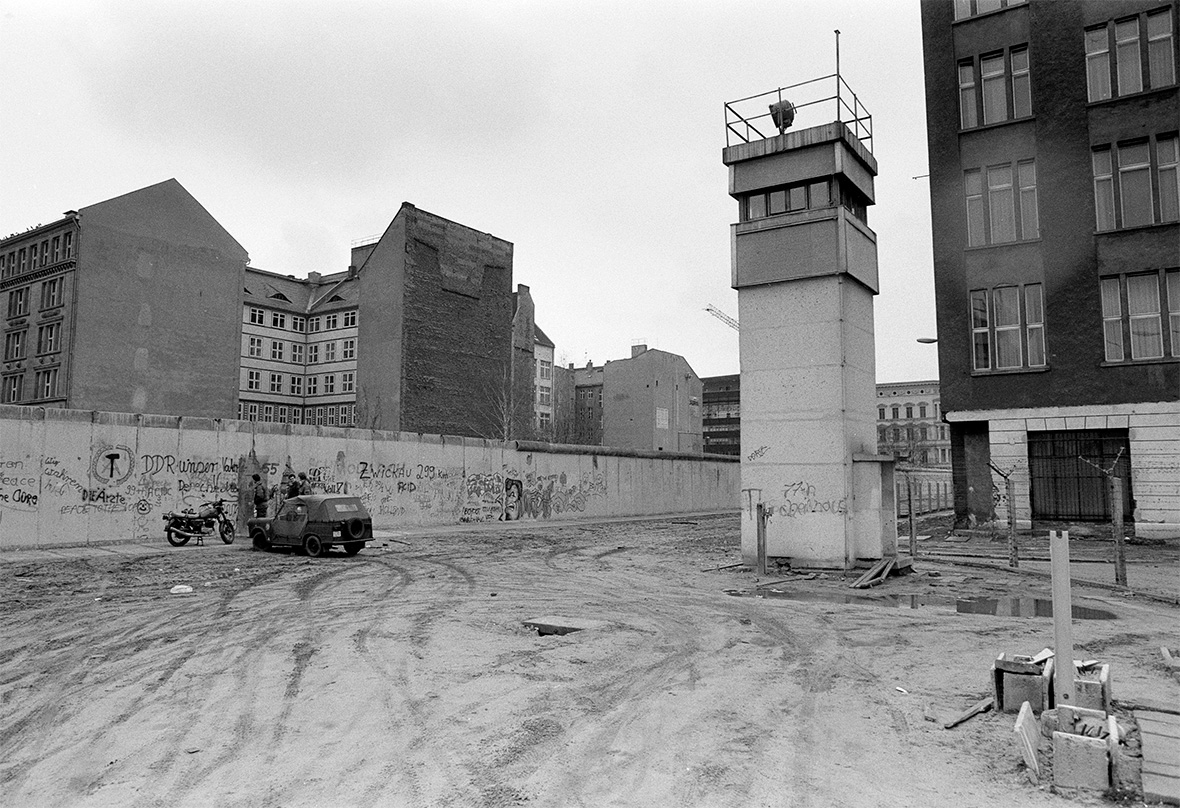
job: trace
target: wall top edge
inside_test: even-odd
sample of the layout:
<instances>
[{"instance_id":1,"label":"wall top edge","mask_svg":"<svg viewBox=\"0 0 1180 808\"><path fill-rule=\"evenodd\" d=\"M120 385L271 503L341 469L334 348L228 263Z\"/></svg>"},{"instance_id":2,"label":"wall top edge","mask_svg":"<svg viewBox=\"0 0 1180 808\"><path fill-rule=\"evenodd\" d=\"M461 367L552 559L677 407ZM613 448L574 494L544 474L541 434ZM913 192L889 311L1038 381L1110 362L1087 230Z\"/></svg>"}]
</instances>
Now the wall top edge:
<instances>
[{"instance_id":1,"label":"wall top edge","mask_svg":"<svg viewBox=\"0 0 1180 808\"><path fill-rule=\"evenodd\" d=\"M1180 401L1165 402L1139 402L1127 404L1103 405L1082 405L1062 407L980 410L945 411L945 420L953 423L964 422L1095 416L1123 416L1169 414L1180 414Z\"/></svg>"}]
</instances>

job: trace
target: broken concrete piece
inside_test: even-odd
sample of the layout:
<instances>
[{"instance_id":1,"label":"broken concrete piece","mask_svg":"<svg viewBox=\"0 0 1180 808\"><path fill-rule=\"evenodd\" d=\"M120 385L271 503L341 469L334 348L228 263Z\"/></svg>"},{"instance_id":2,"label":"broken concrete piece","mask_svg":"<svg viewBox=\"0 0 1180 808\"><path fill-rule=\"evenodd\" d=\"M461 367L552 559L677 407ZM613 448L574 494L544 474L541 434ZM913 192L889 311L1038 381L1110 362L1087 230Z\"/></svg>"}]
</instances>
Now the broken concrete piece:
<instances>
[{"instance_id":1,"label":"broken concrete piece","mask_svg":"<svg viewBox=\"0 0 1180 808\"><path fill-rule=\"evenodd\" d=\"M1103 791L1110 787L1110 775L1109 752L1107 741L1103 739L1085 737L1059 731L1053 734L1053 782L1055 787Z\"/></svg>"},{"instance_id":2,"label":"broken concrete piece","mask_svg":"<svg viewBox=\"0 0 1180 808\"><path fill-rule=\"evenodd\" d=\"M1039 740L1038 725L1030 704L1025 701L1021 707L1014 728L1014 734L1018 748L1027 767L1030 780L1033 784L1039 784L1040 772L1037 751Z\"/></svg>"},{"instance_id":3,"label":"broken concrete piece","mask_svg":"<svg viewBox=\"0 0 1180 808\"><path fill-rule=\"evenodd\" d=\"M1087 708L1105 713L1109 713L1111 709L1111 693L1110 670L1109 664L1103 664L1097 668L1097 677L1091 677L1075 676L1075 706Z\"/></svg>"},{"instance_id":4,"label":"broken concrete piece","mask_svg":"<svg viewBox=\"0 0 1180 808\"><path fill-rule=\"evenodd\" d=\"M557 616L546 616L522 621L523 626L536 629L539 635L561 635L592 628L599 628L607 624L602 621Z\"/></svg>"},{"instance_id":5,"label":"broken concrete piece","mask_svg":"<svg viewBox=\"0 0 1180 808\"><path fill-rule=\"evenodd\" d=\"M1054 660L1050 657L1043 665L1031 663L1032 657L1010 656L1002 653L997 658L992 668L993 686L997 709L1003 712L1017 713L1025 701L1030 702L1033 710L1038 713L1051 706L1049 702L1054 664Z\"/></svg>"}]
</instances>

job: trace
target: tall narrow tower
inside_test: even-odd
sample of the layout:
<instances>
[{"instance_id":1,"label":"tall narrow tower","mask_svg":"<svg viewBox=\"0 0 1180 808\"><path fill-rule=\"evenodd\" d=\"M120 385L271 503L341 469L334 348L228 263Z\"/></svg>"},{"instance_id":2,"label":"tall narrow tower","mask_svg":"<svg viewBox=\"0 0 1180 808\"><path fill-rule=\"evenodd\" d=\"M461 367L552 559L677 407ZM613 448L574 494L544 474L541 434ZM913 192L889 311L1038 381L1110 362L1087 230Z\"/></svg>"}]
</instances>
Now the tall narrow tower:
<instances>
[{"instance_id":1,"label":"tall narrow tower","mask_svg":"<svg viewBox=\"0 0 1180 808\"><path fill-rule=\"evenodd\" d=\"M756 504L762 501L770 515L767 530L767 554L807 566L849 568L858 560L896 555L896 518L893 511L892 461L876 454L873 297L878 291L876 234L868 227L866 209L873 204L877 164L871 152L871 118L838 75L726 104L728 143L722 159L729 168L729 194L739 202L739 218L731 233L732 285L739 293L742 406L741 424L743 511L742 548L747 559L756 553ZM824 121L818 111L835 109L834 121L790 132L797 108L802 118ZM835 94L793 105L783 95L823 96L827 89Z\"/></svg>"}]
</instances>

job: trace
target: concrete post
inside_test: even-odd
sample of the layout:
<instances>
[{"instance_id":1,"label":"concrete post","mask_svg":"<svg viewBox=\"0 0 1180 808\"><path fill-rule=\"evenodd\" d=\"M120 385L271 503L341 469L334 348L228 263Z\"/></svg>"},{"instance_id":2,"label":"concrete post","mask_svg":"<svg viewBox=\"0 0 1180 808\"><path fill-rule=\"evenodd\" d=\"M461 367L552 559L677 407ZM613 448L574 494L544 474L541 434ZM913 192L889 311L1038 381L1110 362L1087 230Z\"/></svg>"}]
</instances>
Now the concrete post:
<instances>
[{"instance_id":1,"label":"concrete post","mask_svg":"<svg viewBox=\"0 0 1180 808\"><path fill-rule=\"evenodd\" d=\"M1127 586L1127 577L1124 540L1123 501L1123 480L1117 475L1112 473L1109 477L1109 482L1113 535L1115 546L1115 581L1117 585Z\"/></svg>"},{"instance_id":2,"label":"concrete post","mask_svg":"<svg viewBox=\"0 0 1180 808\"><path fill-rule=\"evenodd\" d=\"M1006 494L1008 506L1008 534L1009 566L1016 569L1019 565L1018 556L1015 511L1016 502L1015 487L1015 481L1010 476L1005 480Z\"/></svg>"},{"instance_id":3,"label":"concrete post","mask_svg":"<svg viewBox=\"0 0 1180 808\"><path fill-rule=\"evenodd\" d=\"M1050 531L1051 581L1054 622L1055 646L1054 682L1057 705L1075 706L1075 673L1073 658L1071 584L1069 562L1068 531Z\"/></svg>"},{"instance_id":4,"label":"concrete post","mask_svg":"<svg viewBox=\"0 0 1180 808\"><path fill-rule=\"evenodd\" d=\"M910 551L911 558L917 558L917 537L916 520L914 511L913 490L912 478L910 473L906 472L905 476L907 499L908 522Z\"/></svg>"},{"instance_id":5,"label":"concrete post","mask_svg":"<svg viewBox=\"0 0 1180 808\"><path fill-rule=\"evenodd\" d=\"M767 572L766 566L767 562L766 527L768 519L768 515L764 503L760 502L757 505L757 546L756 550L757 560L757 572L759 576L766 576Z\"/></svg>"}]
</instances>

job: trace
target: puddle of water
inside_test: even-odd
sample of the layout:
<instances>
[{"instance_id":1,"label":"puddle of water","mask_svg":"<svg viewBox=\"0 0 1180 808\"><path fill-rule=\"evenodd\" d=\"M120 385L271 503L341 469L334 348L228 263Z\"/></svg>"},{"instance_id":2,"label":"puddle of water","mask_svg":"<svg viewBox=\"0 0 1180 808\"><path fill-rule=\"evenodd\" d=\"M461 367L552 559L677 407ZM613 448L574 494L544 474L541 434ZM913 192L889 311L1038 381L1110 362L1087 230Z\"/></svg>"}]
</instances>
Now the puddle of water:
<instances>
[{"instance_id":1,"label":"puddle of water","mask_svg":"<svg viewBox=\"0 0 1180 808\"><path fill-rule=\"evenodd\" d=\"M868 595L816 592L775 591L768 589L756 590L753 596L809 602L821 602L868 605L916 609L927 607L953 608L957 613L1021 617L1053 617L1052 600L1028 597L966 598L959 599L942 596L884 594L878 595ZM1112 620L1118 618L1113 612L1074 603L1072 607L1072 618L1080 620Z\"/></svg>"}]
</instances>

